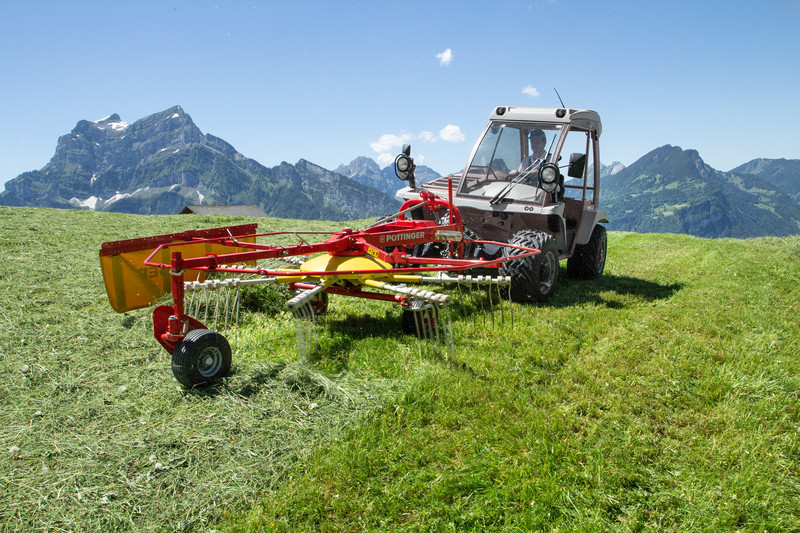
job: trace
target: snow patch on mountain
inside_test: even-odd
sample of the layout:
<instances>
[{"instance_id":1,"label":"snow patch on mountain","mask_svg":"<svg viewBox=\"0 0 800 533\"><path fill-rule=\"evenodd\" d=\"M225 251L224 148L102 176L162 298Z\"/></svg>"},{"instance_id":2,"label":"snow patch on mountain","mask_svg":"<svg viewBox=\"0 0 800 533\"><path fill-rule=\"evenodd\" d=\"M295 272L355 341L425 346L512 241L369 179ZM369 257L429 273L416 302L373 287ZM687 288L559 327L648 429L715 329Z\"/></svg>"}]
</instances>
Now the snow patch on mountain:
<instances>
[{"instance_id":1,"label":"snow patch on mountain","mask_svg":"<svg viewBox=\"0 0 800 533\"><path fill-rule=\"evenodd\" d=\"M100 210L122 199L137 195L139 192L148 191L151 187L143 187L129 193L116 193L107 200L105 200L101 197L91 196L84 200L81 200L76 197L72 197L69 201L70 205L74 206L78 208L83 208L95 211L96 210Z\"/></svg>"},{"instance_id":2,"label":"snow patch on mountain","mask_svg":"<svg viewBox=\"0 0 800 533\"><path fill-rule=\"evenodd\" d=\"M123 121L120 118L117 114L113 114L98 120L92 122L100 129L111 129L117 132L120 132L125 130L129 127L131 123Z\"/></svg>"},{"instance_id":3,"label":"snow patch on mountain","mask_svg":"<svg viewBox=\"0 0 800 533\"><path fill-rule=\"evenodd\" d=\"M625 165L617 161L615 161L606 167L606 171L608 175L613 175L619 172L625 168Z\"/></svg>"},{"instance_id":4,"label":"snow patch on mountain","mask_svg":"<svg viewBox=\"0 0 800 533\"><path fill-rule=\"evenodd\" d=\"M91 210L96 210L97 204L101 199L95 196L91 196L85 200L80 200L76 197L72 197L69 201L70 205L80 208L87 208Z\"/></svg>"}]
</instances>

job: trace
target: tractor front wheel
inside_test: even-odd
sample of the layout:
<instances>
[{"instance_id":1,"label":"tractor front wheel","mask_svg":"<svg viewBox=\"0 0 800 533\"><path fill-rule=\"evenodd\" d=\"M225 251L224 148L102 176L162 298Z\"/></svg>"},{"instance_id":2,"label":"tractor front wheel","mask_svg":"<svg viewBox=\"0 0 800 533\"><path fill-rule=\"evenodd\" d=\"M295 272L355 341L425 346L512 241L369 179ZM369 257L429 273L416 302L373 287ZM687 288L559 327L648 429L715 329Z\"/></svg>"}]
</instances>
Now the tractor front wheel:
<instances>
[{"instance_id":1,"label":"tractor front wheel","mask_svg":"<svg viewBox=\"0 0 800 533\"><path fill-rule=\"evenodd\" d=\"M205 329L197 329L189 332L184 337L176 346L172 354L172 370L177 381L187 388L213 384L229 374L232 358L230 345L224 336L216 332Z\"/></svg>"},{"instance_id":2,"label":"tractor front wheel","mask_svg":"<svg viewBox=\"0 0 800 533\"><path fill-rule=\"evenodd\" d=\"M509 244L528 248L540 249L540 254L516 259L502 263L499 269L500 276L511 276L510 297L514 302L527 303L544 301L552 295L555 289L559 270L559 259L557 249L553 238L545 232L537 230L523 230L513 235ZM505 247L502 251L504 256L519 255L521 251L515 248Z\"/></svg>"}]
</instances>

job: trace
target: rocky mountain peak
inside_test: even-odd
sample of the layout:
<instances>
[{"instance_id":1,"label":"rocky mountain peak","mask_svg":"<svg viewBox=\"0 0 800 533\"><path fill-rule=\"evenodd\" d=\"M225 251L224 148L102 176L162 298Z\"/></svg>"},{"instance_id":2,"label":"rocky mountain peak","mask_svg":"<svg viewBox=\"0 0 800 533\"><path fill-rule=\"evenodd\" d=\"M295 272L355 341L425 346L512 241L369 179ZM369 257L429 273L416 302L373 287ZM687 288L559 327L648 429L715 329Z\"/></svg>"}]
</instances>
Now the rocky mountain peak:
<instances>
[{"instance_id":1,"label":"rocky mountain peak","mask_svg":"<svg viewBox=\"0 0 800 533\"><path fill-rule=\"evenodd\" d=\"M377 163L371 158L360 156L351 161L348 165L341 164L335 170L335 172L350 178L354 178L357 176L378 176L381 174L381 170Z\"/></svg>"},{"instance_id":2,"label":"rocky mountain peak","mask_svg":"<svg viewBox=\"0 0 800 533\"><path fill-rule=\"evenodd\" d=\"M600 177L604 178L608 176L612 176L616 174L625 168L625 165L618 161L614 161L609 165L601 165L600 170Z\"/></svg>"},{"instance_id":3,"label":"rocky mountain peak","mask_svg":"<svg viewBox=\"0 0 800 533\"><path fill-rule=\"evenodd\" d=\"M94 124L102 128L106 127L110 127L114 128L118 124L129 124L122 121L121 117L116 113L112 114L100 120L94 121Z\"/></svg>"}]
</instances>

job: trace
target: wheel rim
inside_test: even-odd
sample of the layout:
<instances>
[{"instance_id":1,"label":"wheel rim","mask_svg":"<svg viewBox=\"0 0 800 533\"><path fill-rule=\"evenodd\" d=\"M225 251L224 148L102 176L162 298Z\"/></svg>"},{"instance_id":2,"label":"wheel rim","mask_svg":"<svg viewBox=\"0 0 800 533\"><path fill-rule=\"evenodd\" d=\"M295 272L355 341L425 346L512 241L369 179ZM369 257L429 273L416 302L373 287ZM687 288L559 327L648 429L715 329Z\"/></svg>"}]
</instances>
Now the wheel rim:
<instances>
[{"instance_id":1,"label":"wheel rim","mask_svg":"<svg viewBox=\"0 0 800 533\"><path fill-rule=\"evenodd\" d=\"M599 246L598 255L597 273L602 275L606 258L607 249L605 240L603 240Z\"/></svg>"},{"instance_id":2,"label":"wheel rim","mask_svg":"<svg viewBox=\"0 0 800 533\"><path fill-rule=\"evenodd\" d=\"M214 377L221 369L223 362L222 352L216 347L207 347L199 354L197 368L199 373L205 377Z\"/></svg>"},{"instance_id":3,"label":"wheel rim","mask_svg":"<svg viewBox=\"0 0 800 533\"><path fill-rule=\"evenodd\" d=\"M314 316L320 316L324 314L327 310L328 304L328 300L327 293L317 293L309 304L312 306Z\"/></svg>"},{"instance_id":4,"label":"wheel rim","mask_svg":"<svg viewBox=\"0 0 800 533\"><path fill-rule=\"evenodd\" d=\"M554 284L555 273L557 266L555 256L551 253L543 254L540 272L540 280L539 287L542 294L548 293L552 288Z\"/></svg>"}]
</instances>

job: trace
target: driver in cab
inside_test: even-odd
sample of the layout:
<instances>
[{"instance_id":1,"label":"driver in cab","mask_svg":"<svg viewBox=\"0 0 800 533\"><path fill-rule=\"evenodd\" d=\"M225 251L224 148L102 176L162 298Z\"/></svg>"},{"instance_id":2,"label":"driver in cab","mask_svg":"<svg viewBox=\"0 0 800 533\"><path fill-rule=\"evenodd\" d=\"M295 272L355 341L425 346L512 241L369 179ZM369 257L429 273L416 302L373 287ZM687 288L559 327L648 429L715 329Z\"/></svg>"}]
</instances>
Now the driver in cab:
<instances>
[{"instance_id":1,"label":"driver in cab","mask_svg":"<svg viewBox=\"0 0 800 533\"><path fill-rule=\"evenodd\" d=\"M529 138L531 153L521 161L518 170L512 170L509 174L509 178L515 178L520 173L526 173L537 169L545 159L546 155L545 149L546 141L546 135L544 131L540 129L534 129L529 132Z\"/></svg>"}]
</instances>

